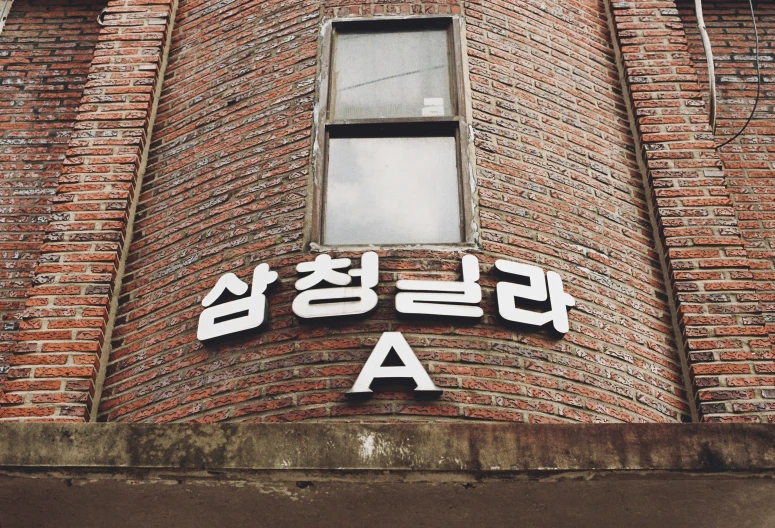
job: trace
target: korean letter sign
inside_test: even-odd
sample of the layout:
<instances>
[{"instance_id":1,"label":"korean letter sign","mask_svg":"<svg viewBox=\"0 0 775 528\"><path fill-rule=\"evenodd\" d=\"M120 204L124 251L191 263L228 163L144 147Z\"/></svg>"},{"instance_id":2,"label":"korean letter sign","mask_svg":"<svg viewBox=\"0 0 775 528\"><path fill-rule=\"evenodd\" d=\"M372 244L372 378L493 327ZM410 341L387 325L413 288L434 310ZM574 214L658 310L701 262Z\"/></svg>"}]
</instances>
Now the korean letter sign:
<instances>
[{"instance_id":1,"label":"korean letter sign","mask_svg":"<svg viewBox=\"0 0 775 528\"><path fill-rule=\"evenodd\" d=\"M379 281L379 256L374 252L364 252L356 265L348 258L334 258L322 253L312 261L299 263L295 268L301 276L294 284L298 293L292 304L293 314L302 319L311 320L367 314L377 306L378 298L375 289ZM564 291L561 277L553 271L545 272L536 266L498 259L493 268L505 278L496 284L498 314L506 321L533 327L541 327L550 323L558 334L569 332L568 309L575 305L574 297ZM197 337L204 342L228 335L260 328L266 322L269 303L266 292L269 286L278 280L278 274L263 263L254 268L250 286L232 273L222 276L202 301L204 309L199 318ZM482 317L479 261L473 254L462 257L462 281L398 280L395 307L398 314L461 318L474 321ZM412 378L416 385L415 392L435 394L440 393L401 334L397 332L385 332L370 355L349 395L369 394L371 381L377 378ZM404 366L382 366L391 349L396 352ZM541 303L549 310L535 311L521 305ZM227 291L235 299L218 303Z\"/></svg>"}]
</instances>

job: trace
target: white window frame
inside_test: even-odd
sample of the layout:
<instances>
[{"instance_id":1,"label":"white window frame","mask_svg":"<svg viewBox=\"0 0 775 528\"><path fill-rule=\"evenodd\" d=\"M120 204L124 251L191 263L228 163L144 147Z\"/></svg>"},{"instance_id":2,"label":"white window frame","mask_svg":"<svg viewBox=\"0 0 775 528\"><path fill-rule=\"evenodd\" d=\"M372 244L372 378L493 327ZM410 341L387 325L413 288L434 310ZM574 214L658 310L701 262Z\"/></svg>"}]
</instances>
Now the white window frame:
<instances>
[{"instance_id":1,"label":"white window frame","mask_svg":"<svg viewBox=\"0 0 775 528\"><path fill-rule=\"evenodd\" d=\"M314 117L312 164L313 175L310 188L311 205L308 209L308 227L305 233L305 247L313 251L327 251L339 249L355 250L377 247L404 249L419 248L444 250L474 248L478 246L479 230L477 217L473 135L471 124L471 111L464 40L464 24L459 16L413 16L409 17L379 17L334 19L324 22L321 31L321 48L319 53L318 88ZM447 127L448 132L437 135L455 137L456 143L461 221L461 242L445 244L428 243L323 245L325 187L327 178L328 140L332 131L339 137L357 137L371 126L390 127L442 128ZM426 28L446 27L450 38L449 57L451 88L451 100L455 109L454 116L435 117L341 120L337 121L330 119L329 112L332 97L331 88L331 70L333 66L333 47L337 30L372 30ZM347 130L353 130L351 135Z\"/></svg>"}]
</instances>

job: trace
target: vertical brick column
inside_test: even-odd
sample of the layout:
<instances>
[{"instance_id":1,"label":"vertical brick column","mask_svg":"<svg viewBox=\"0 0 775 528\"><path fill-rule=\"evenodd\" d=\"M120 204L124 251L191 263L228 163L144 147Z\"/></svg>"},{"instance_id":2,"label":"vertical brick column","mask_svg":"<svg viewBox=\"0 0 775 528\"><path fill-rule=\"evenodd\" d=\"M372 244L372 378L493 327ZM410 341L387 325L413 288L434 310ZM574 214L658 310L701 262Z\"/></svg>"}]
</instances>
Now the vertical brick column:
<instances>
[{"instance_id":1,"label":"vertical brick column","mask_svg":"<svg viewBox=\"0 0 775 528\"><path fill-rule=\"evenodd\" d=\"M4 6L9 17L0 33L0 321L0 401L9 359L14 350L14 339L32 282L34 269L52 210L54 196L100 31L97 17L106 2L99 0L49 0L43 5L35 0L15 0L12 14L1 0L0 12Z\"/></svg>"},{"instance_id":2,"label":"vertical brick column","mask_svg":"<svg viewBox=\"0 0 775 528\"><path fill-rule=\"evenodd\" d=\"M760 416L732 415L736 403L761 398L759 391L728 382L754 373L756 365L770 352L748 257L708 120L696 70L689 56L686 35L674 1L636 1L612 3L613 23L621 50L624 72L629 90L644 161L653 193L660 233L666 251L667 262L691 374L703 421L761 420Z\"/></svg>"},{"instance_id":3,"label":"vertical brick column","mask_svg":"<svg viewBox=\"0 0 775 528\"><path fill-rule=\"evenodd\" d=\"M87 421L109 326L112 297L116 289L132 205L149 137L154 101L174 7L174 0L114 0L108 4L106 24L101 33L56 192L53 217L49 225L17 337L17 344L8 375L6 402L0 415L4 419Z\"/></svg>"},{"instance_id":4,"label":"vertical brick column","mask_svg":"<svg viewBox=\"0 0 775 528\"><path fill-rule=\"evenodd\" d=\"M704 16L714 54L716 66L718 109L717 142L721 143L739 132L740 136L719 151L744 242L757 290L754 301L761 303L762 323L767 325L768 335L760 334L763 341L756 346L760 351L753 372L727 379L727 385L748 388L757 397L752 401L734 403L732 409L734 413L757 414L771 422L775 419L775 352L772 348L775 343L775 140L775 94L772 72L775 47L775 4L760 2L755 8L760 44L759 52L762 66L762 82L759 104L751 122L743 129L752 109L757 90L755 55L755 33L748 3L728 0L703 1ZM705 97L709 96L707 66L694 10L694 3L688 0L677 1L689 42L689 50L699 73Z\"/></svg>"}]
</instances>

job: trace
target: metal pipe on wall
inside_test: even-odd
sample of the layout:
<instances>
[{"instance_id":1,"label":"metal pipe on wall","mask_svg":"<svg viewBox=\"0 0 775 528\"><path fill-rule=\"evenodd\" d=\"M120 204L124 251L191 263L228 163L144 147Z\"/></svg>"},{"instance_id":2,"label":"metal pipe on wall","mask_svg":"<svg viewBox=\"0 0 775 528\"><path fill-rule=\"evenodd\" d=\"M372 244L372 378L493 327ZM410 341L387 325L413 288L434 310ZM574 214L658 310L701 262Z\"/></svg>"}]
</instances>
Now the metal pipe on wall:
<instances>
[{"instance_id":1,"label":"metal pipe on wall","mask_svg":"<svg viewBox=\"0 0 775 528\"><path fill-rule=\"evenodd\" d=\"M710 97L710 123L714 134L716 127L716 108L717 104L716 100L715 73L714 61L711 44L707 31L704 20L701 0L695 0L695 8L698 25L707 62Z\"/></svg>"},{"instance_id":2,"label":"metal pipe on wall","mask_svg":"<svg viewBox=\"0 0 775 528\"><path fill-rule=\"evenodd\" d=\"M3 0L3 3L0 9L0 32L2 32L6 19L10 10L11 5L13 0Z\"/></svg>"}]
</instances>

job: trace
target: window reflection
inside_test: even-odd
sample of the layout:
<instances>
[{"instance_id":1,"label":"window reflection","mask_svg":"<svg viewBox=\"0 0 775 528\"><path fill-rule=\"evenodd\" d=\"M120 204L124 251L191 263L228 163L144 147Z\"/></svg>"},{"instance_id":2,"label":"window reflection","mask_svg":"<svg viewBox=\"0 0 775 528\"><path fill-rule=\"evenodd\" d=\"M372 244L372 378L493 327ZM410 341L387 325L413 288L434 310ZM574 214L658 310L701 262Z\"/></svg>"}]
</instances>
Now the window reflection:
<instances>
[{"instance_id":1,"label":"window reflection","mask_svg":"<svg viewBox=\"0 0 775 528\"><path fill-rule=\"evenodd\" d=\"M325 205L325 224L323 242L330 245L349 244L459 243L462 239L455 137L382 137L378 138L332 138L329 142L329 163Z\"/></svg>"}]
</instances>

